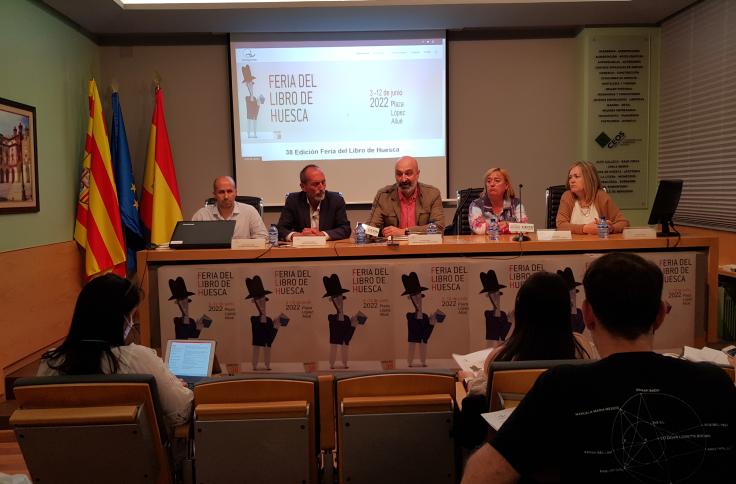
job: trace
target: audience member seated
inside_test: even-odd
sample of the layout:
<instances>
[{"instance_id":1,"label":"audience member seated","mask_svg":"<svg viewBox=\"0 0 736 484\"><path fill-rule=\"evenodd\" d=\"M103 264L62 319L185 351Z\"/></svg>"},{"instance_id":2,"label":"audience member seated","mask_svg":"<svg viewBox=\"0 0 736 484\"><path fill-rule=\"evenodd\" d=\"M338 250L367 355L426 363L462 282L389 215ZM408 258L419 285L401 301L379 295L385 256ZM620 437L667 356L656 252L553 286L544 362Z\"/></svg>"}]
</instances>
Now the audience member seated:
<instances>
[{"instance_id":1,"label":"audience member seated","mask_svg":"<svg viewBox=\"0 0 736 484\"><path fill-rule=\"evenodd\" d=\"M326 179L323 171L317 165L311 164L304 167L300 173L300 183L301 191L292 193L288 195L277 225L280 239L290 241L294 235L304 236L325 235L329 241L349 238L351 231L350 223L347 217L345 201L339 193L326 190Z\"/></svg>"},{"instance_id":2,"label":"audience member seated","mask_svg":"<svg viewBox=\"0 0 736 484\"><path fill-rule=\"evenodd\" d=\"M522 285L517 294L514 312L515 323L510 336L501 345L494 348L485 360L483 373L468 381L468 395L463 401L459 429L460 440L465 447L472 448L480 444L487 434L487 427L479 413L488 412L489 405L486 399L488 369L492 361L504 361L586 359L596 358L597 354L586 339L580 334L572 332L570 325L570 299L566 282L557 274L546 272L537 272L528 278ZM472 375L460 375L468 377Z\"/></svg>"},{"instance_id":3,"label":"audience member seated","mask_svg":"<svg viewBox=\"0 0 736 484\"><path fill-rule=\"evenodd\" d=\"M126 339L133 325L133 316L141 300L141 292L133 283L114 274L105 274L90 281L82 289L77 300L68 335L60 346L43 354L38 376L101 374L152 374L155 378L160 401L169 428L186 422L190 419L193 393L178 379L169 370L153 349L132 343L126 345Z\"/></svg>"},{"instance_id":4,"label":"audience member seated","mask_svg":"<svg viewBox=\"0 0 736 484\"><path fill-rule=\"evenodd\" d=\"M470 227L474 234L485 235L491 222L494 219L499 224L499 233L504 234L509 233L508 222L528 222L528 218L525 210L519 199L515 197L515 193L507 170L500 168L491 168L484 174L484 190L479 197L471 203L468 214Z\"/></svg>"},{"instance_id":5,"label":"audience member seated","mask_svg":"<svg viewBox=\"0 0 736 484\"><path fill-rule=\"evenodd\" d=\"M722 482L733 473L733 463L736 456L736 387L721 368L707 363L695 363L657 354L652 351L654 335L665 318L666 306L662 299L663 275L658 266L634 254L612 252L597 259L588 268L583 281L586 297L582 308L586 325L603 360L580 366L562 365L545 372L489 443L482 446L467 463L462 483L549 480L568 482Z\"/></svg>"},{"instance_id":6,"label":"audience member seated","mask_svg":"<svg viewBox=\"0 0 736 484\"><path fill-rule=\"evenodd\" d=\"M383 237L394 236L404 236L410 233L425 232L429 222L435 222L439 234L444 230L444 214L440 190L435 187L418 182L420 172L417 160L409 156L404 156L395 163L395 175L396 183L380 189L374 199L368 225L379 228Z\"/></svg>"},{"instance_id":7,"label":"audience member seated","mask_svg":"<svg viewBox=\"0 0 736 484\"><path fill-rule=\"evenodd\" d=\"M561 198L556 219L556 226L558 230L569 230L575 234L596 234L599 218L604 216L609 227L609 233L619 233L629 226L629 222L624 216L608 194L602 189L597 171L594 165L589 162L580 161L573 163L569 170L566 184L567 188Z\"/></svg>"},{"instance_id":8,"label":"audience member seated","mask_svg":"<svg viewBox=\"0 0 736 484\"><path fill-rule=\"evenodd\" d=\"M200 208L192 217L192 221L235 220L236 223L233 238L239 239L256 238L268 238L267 230L258 211L254 207L236 201L237 189L234 180L228 176L220 176L215 179L213 184L214 188L213 192L215 199L215 204Z\"/></svg>"},{"instance_id":9,"label":"audience member seated","mask_svg":"<svg viewBox=\"0 0 736 484\"><path fill-rule=\"evenodd\" d=\"M501 345L494 348L484 362L484 373L469 382L469 393L485 395L487 370L492 361L518 361L572 359L588 359L595 358L597 354L588 341L580 334L572 331L570 325L570 298L566 282L557 274L546 272L536 272L523 283L516 296L514 315L515 322L510 336Z\"/></svg>"}]
</instances>

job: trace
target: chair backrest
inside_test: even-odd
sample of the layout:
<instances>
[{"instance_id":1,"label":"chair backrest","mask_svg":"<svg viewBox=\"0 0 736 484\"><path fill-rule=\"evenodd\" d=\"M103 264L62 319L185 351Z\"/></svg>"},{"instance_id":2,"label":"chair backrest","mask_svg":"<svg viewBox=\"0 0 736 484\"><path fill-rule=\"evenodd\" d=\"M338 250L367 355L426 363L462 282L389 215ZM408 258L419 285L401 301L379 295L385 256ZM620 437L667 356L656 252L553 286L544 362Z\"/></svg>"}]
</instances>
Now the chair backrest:
<instances>
[{"instance_id":1,"label":"chair backrest","mask_svg":"<svg viewBox=\"0 0 736 484\"><path fill-rule=\"evenodd\" d=\"M381 482L389 474L394 482L453 483L456 469L452 431L455 394L455 378L452 372L395 371L369 374L337 375L335 385L337 412L338 470L341 483Z\"/></svg>"},{"instance_id":2,"label":"chair backrest","mask_svg":"<svg viewBox=\"0 0 736 484\"><path fill-rule=\"evenodd\" d=\"M253 206L259 213L262 218L264 210L263 200L260 197L241 195L236 196L236 201L242 203ZM208 198L205 202L205 206L215 204L215 198Z\"/></svg>"},{"instance_id":3,"label":"chair backrest","mask_svg":"<svg viewBox=\"0 0 736 484\"><path fill-rule=\"evenodd\" d=\"M571 360L544 360L522 361L492 361L488 369L486 398L489 403L489 411L494 411L509 407L515 406L533 386L539 376L550 368L560 365L574 365L589 364L591 360L575 359Z\"/></svg>"},{"instance_id":4,"label":"chair backrest","mask_svg":"<svg viewBox=\"0 0 736 484\"><path fill-rule=\"evenodd\" d=\"M162 421L154 377L150 375L90 375L25 378L15 381L14 392L18 405L10 419L33 482L76 483L119 483L132 482L164 484L172 482L171 456L167 432Z\"/></svg>"},{"instance_id":5,"label":"chair backrest","mask_svg":"<svg viewBox=\"0 0 736 484\"><path fill-rule=\"evenodd\" d=\"M559 207L560 200L563 194L566 190L566 185L555 185L547 187L545 194L546 220L546 228L551 229L556 229L556 218Z\"/></svg>"},{"instance_id":6,"label":"chair backrest","mask_svg":"<svg viewBox=\"0 0 736 484\"><path fill-rule=\"evenodd\" d=\"M457 191L457 207L450 224L445 228L444 235L468 235L472 233L470 227L468 219L469 206L473 201L479 197L483 190L483 188L468 188Z\"/></svg>"},{"instance_id":7,"label":"chair backrest","mask_svg":"<svg viewBox=\"0 0 736 484\"><path fill-rule=\"evenodd\" d=\"M253 375L208 380L195 386L195 465L196 483L243 483L243 475L247 472L248 482L257 483L282 482L318 482L319 432L316 421L320 413L320 398L318 378L306 375Z\"/></svg>"}]
</instances>

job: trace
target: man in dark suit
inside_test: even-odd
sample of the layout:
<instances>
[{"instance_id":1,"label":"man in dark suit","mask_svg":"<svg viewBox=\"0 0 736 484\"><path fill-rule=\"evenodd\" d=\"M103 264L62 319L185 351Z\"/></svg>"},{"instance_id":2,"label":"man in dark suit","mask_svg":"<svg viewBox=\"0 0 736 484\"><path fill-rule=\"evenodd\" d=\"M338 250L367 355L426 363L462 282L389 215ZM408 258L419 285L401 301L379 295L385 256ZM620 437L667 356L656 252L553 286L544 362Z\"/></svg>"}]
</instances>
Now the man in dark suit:
<instances>
[{"instance_id":1,"label":"man in dark suit","mask_svg":"<svg viewBox=\"0 0 736 484\"><path fill-rule=\"evenodd\" d=\"M317 165L311 164L304 167L300 173L300 182L301 192L295 192L288 195L277 225L280 240L291 241L293 236L327 235L328 240L336 240L348 238L351 233L350 223L347 218L345 201L339 193L326 191L326 180L323 172Z\"/></svg>"}]
</instances>

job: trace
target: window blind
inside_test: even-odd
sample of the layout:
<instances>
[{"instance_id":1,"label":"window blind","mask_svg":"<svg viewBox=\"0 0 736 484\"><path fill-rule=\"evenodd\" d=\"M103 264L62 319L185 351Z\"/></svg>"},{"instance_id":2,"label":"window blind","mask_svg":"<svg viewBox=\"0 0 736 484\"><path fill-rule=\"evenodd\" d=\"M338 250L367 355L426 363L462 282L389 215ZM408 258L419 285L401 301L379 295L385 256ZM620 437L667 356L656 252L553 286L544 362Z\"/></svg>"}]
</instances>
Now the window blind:
<instances>
[{"instance_id":1,"label":"window blind","mask_svg":"<svg viewBox=\"0 0 736 484\"><path fill-rule=\"evenodd\" d=\"M662 24L662 42L659 137L659 179L684 179L682 196L675 218L675 223L724 230L736 231L736 2L729 0L709 0L697 4Z\"/></svg>"}]
</instances>

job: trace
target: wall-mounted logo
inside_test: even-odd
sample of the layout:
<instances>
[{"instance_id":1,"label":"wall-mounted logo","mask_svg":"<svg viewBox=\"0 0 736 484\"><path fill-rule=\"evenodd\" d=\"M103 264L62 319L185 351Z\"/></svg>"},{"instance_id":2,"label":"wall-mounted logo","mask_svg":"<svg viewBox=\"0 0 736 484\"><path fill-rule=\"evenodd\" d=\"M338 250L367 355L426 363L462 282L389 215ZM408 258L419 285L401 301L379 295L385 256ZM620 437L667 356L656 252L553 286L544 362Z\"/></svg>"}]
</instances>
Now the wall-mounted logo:
<instances>
[{"instance_id":1,"label":"wall-mounted logo","mask_svg":"<svg viewBox=\"0 0 736 484\"><path fill-rule=\"evenodd\" d=\"M616 147L616 146L627 137L623 131L619 131L614 138L610 138L605 132L601 132L595 139L596 143L602 148L606 148L607 147L611 149Z\"/></svg>"}]
</instances>

